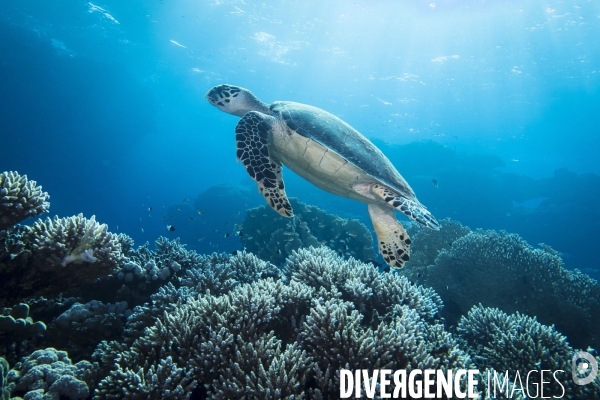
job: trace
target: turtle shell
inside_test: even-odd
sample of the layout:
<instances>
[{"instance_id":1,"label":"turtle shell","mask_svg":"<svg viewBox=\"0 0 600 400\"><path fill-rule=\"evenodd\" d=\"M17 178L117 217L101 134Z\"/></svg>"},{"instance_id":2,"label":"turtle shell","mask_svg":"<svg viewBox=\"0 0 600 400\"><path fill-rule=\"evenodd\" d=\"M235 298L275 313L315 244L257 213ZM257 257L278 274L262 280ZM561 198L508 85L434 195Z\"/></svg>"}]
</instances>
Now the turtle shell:
<instances>
[{"instance_id":1,"label":"turtle shell","mask_svg":"<svg viewBox=\"0 0 600 400\"><path fill-rule=\"evenodd\" d=\"M397 191L406 198L417 201L414 192L408 184L385 155L372 143L360 133L338 117L319 108L299 103L280 101L272 104L270 108L274 115L279 117L291 130L304 137L311 139L337 154L375 179Z\"/></svg>"}]
</instances>

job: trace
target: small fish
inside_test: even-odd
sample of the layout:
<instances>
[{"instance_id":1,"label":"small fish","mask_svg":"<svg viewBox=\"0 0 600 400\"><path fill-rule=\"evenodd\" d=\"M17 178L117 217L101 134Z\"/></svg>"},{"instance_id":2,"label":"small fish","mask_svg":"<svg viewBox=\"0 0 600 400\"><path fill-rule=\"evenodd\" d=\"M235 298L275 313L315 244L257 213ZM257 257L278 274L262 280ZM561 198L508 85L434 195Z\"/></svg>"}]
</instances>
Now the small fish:
<instances>
[{"instance_id":1,"label":"small fish","mask_svg":"<svg viewBox=\"0 0 600 400\"><path fill-rule=\"evenodd\" d=\"M166 220L167 218L168 217L164 216L163 215L162 220Z\"/></svg>"},{"instance_id":2,"label":"small fish","mask_svg":"<svg viewBox=\"0 0 600 400\"><path fill-rule=\"evenodd\" d=\"M321 228L325 227L325 224L321 223L320 223L317 225Z\"/></svg>"},{"instance_id":3,"label":"small fish","mask_svg":"<svg viewBox=\"0 0 600 400\"><path fill-rule=\"evenodd\" d=\"M205 238L204 237L200 237L196 240L201 241Z\"/></svg>"},{"instance_id":4,"label":"small fish","mask_svg":"<svg viewBox=\"0 0 600 400\"><path fill-rule=\"evenodd\" d=\"M345 243L344 246L343 246L346 251L348 248L348 247Z\"/></svg>"},{"instance_id":5,"label":"small fish","mask_svg":"<svg viewBox=\"0 0 600 400\"><path fill-rule=\"evenodd\" d=\"M258 228L257 230L257 233L260 234L261 234L261 232Z\"/></svg>"},{"instance_id":6,"label":"small fish","mask_svg":"<svg viewBox=\"0 0 600 400\"><path fill-rule=\"evenodd\" d=\"M171 225L167 225L167 227L166 227L168 231L172 232L175 231L175 227Z\"/></svg>"},{"instance_id":7,"label":"small fish","mask_svg":"<svg viewBox=\"0 0 600 400\"><path fill-rule=\"evenodd\" d=\"M148 217L151 218L151 215L149 213Z\"/></svg>"},{"instance_id":8,"label":"small fish","mask_svg":"<svg viewBox=\"0 0 600 400\"><path fill-rule=\"evenodd\" d=\"M197 213L200 215L204 215L204 211L202 210L197 210Z\"/></svg>"},{"instance_id":9,"label":"small fish","mask_svg":"<svg viewBox=\"0 0 600 400\"><path fill-rule=\"evenodd\" d=\"M351 231L347 233L349 234L347 235L354 237L358 236L357 235L357 233L353 231Z\"/></svg>"},{"instance_id":10,"label":"small fish","mask_svg":"<svg viewBox=\"0 0 600 400\"><path fill-rule=\"evenodd\" d=\"M285 225L288 227L291 227L292 226L291 222L289 222Z\"/></svg>"},{"instance_id":11,"label":"small fish","mask_svg":"<svg viewBox=\"0 0 600 400\"><path fill-rule=\"evenodd\" d=\"M238 231L237 234L238 236L242 237L243 236L243 232L242 231Z\"/></svg>"},{"instance_id":12,"label":"small fish","mask_svg":"<svg viewBox=\"0 0 600 400\"><path fill-rule=\"evenodd\" d=\"M254 215L252 212L251 217L255 217L255 213Z\"/></svg>"},{"instance_id":13,"label":"small fish","mask_svg":"<svg viewBox=\"0 0 600 400\"><path fill-rule=\"evenodd\" d=\"M267 214L263 214L263 217L267 217Z\"/></svg>"},{"instance_id":14,"label":"small fish","mask_svg":"<svg viewBox=\"0 0 600 400\"><path fill-rule=\"evenodd\" d=\"M238 254L238 252L239 251L235 250L232 252L232 256L233 254L234 256Z\"/></svg>"},{"instance_id":15,"label":"small fish","mask_svg":"<svg viewBox=\"0 0 600 400\"><path fill-rule=\"evenodd\" d=\"M253 238L253 236L248 236L248 240L252 240Z\"/></svg>"},{"instance_id":16,"label":"small fish","mask_svg":"<svg viewBox=\"0 0 600 400\"><path fill-rule=\"evenodd\" d=\"M284 231L283 234L288 236L294 234L292 232L288 231Z\"/></svg>"},{"instance_id":17,"label":"small fish","mask_svg":"<svg viewBox=\"0 0 600 400\"><path fill-rule=\"evenodd\" d=\"M432 179L432 184L435 185L433 186L437 188L439 184L437 180L436 179Z\"/></svg>"},{"instance_id":18,"label":"small fish","mask_svg":"<svg viewBox=\"0 0 600 400\"><path fill-rule=\"evenodd\" d=\"M179 211L177 212L181 211L178 207L176 210L177 211Z\"/></svg>"},{"instance_id":19,"label":"small fish","mask_svg":"<svg viewBox=\"0 0 600 400\"><path fill-rule=\"evenodd\" d=\"M142 222L142 218L140 218L139 221Z\"/></svg>"},{"instance_id":20,"label":"small fish","mask_svg":"<svg viewBox=\"0 0 600 400\"><path fill-rule=\"evenodd\" d=\"M141 229L142 233L144 233L144 229L142 227Z\"/></svg>"},{"instance_id":21,"label":"small fish","mask_svg":"<svg viewBox=\"0 0 600 400\"><path fill-rule=\"evenodd\" d=\"M225 226L228 226L229 224L229 222L225 222Z\"/></svg>"},{"instance_id":22,"label":"small fish","mask_svg":"<svg viewBox=\"0 0 600 400\"><path fill-rule=\"evenodd\" d=\"M227 233L223 236L226 238L230 237L232 235L229 233Z\"/></svg>"},{"instance_id":23,"label":"small fish","mask_svg":"<svg viewBox=\"0 0 600 400\"><path fill-rule=\"evenodd\" d=\"M183 201L184 203L189 201L188 200L186 197L184 200L183 198Z\"/></svg>"},{"instance_id":24,"label":"small fish","mask_svg":"<svg viewBox=\"0 0 600 400\"><path fill-rule=\"evenodd\" d=\"M189 220L192 221L195 219L193 217L189 217Z\"/></svg>"},{"instance_id":25,"label":"small fish","mask_svg":"<svg viewBox=\"0 0 600 400\"><path fill-rule=\"evenodd\" d=\"M152 207L150 206L148 209L148 211L152 211Z\"/></svg>"},{"instance_id":26,"label":"small fish","mask_svg":"<svg viewBox=\"0 0 600 400\"><path fill-rule=\"evenodd\" d=\"M287 238L286 241L293 241L296 239L292 238Z\"/></svg>"}]
</instances>

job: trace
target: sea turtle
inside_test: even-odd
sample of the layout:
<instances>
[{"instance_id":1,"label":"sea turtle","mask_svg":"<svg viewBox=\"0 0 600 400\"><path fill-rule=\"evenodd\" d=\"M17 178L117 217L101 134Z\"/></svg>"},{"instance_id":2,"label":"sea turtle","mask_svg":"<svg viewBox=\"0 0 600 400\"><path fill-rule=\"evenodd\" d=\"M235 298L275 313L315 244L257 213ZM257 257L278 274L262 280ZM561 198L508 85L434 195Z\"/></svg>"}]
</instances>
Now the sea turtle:
<instances>
[{"instance_id":1,"label":"sea turtle","mask_svg":"<svg viewBox=\"0 0 600 400\"><path fill-rule=\"evenodd\" d=\"M331 193L366 203L377 236L379 249L386 263L394 268L401 268L409 258L410 237L395 217L394 210L399 210L410 218L431 229L438 230L440 226L436 220L417 199L410 186L381 151L359 132L337 117L321 109L309 105L279 100L269 105L262 102L249 90L236 86L223 84L214 87L205 95L208 101L222 111L241 117L235 129L236 135L237 159L242 162L249 175L258 183L259 190L273 209L283 216L292 218L293 212L285 192L282 174L282 164L318 187Z\"/></svg>"}]
</instances>

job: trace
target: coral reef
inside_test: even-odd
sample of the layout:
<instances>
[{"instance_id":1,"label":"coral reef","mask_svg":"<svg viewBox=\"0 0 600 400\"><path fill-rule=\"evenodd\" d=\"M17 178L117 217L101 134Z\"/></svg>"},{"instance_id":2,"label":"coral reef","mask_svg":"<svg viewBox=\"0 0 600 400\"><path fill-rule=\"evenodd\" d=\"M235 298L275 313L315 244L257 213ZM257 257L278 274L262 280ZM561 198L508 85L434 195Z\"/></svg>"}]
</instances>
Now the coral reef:
<instances>
[{"instance_id":1,"label":"coral reef","mask_svg":"<svg viewBox=\"0 0 600 400\"><path fill-rule=\"evenodd\" d=\"M480 303L487 307L496 307L507 313L519 312L531 316L536 316L542 324L556 325L558 330L568 336L571 342L578 346L599 346L600 342L595 321L600 320L600 285L594 280L576 270L570 271L564 268L563 263L557 252L544 245L536 250L517 235L500 232L479 230L469 233L456 224L443 221L440 233L415 235L414 248L419 252L428 254L417 260L430 260L439 252L433 264L419 263L400 272L414 282L433 288L441 296L445 306L445 317L453 324L473 306ZM455 237L459 237L449 247L448 243ZM448 239L439 240L440 236ZM418 237L423 239L419 244Z\"/></svg>"},{"instance_id":2,"label":"coral reef","mask_svg":"<svg viewBox=\"0 0 600 400\"><path fill-rule=\"evenodd\" d=\"M73 365L68 357L67 353L63 351L58 351L53 348L49 348L42 350L37 350L13 367L7 375L8 389L13 397L23 395L25 399L56 399L83 400L89 397L90 392L88 384L93 384L92 374L93 368L89 362L83 361Z\"/></svg>"},{"instance_id":3,"label":"coral reef","mask_svg":"<svg viewBox=\"0 0 600 400\"><path fill-rule=\"evenodd\" d=\"M10 400L10 393L7 387L7 377L9 369L9 364L4 358L0 357L0 400Z\"/></svg>"},{"instance_id":4,"label":"coral reef","mask_svg":"<svg viewBox=\"0 0 600 400\"><path fill-rule=\"evenodd\" d=\"M128 302L123 302L105 304L99 301L93 300L84 304L77 302L57 317L49 324L46 336L46 340L54 345L68 352L71 359L78 360L89 358L98 344L103 340L117 340L121 338L124 326L132 311L128 309Z\"/></svg>"},{"instance_id":5,"label":"coral reef","mask_svg":"<svg viewBox=\"0 0 600 400\"><path fill-rule=\"evenodd\" d=\"M305 247L318 247L322 245L328 246L339 254L343 254L364 261L375 260L378 256L374 253L372 234L364 224L354 219L343 219L327 213L319 208L302 203L294 198L289 198L290 202L294 210L294 218L286 218L274 213L267 205L248 210L244 221L236 226L240 233L241 240L245 249L255 254L260 258L280 266L293 251Z\"/></svg>"},{"instance_id":6,"label":"coral reef","mask_svg":"<svg viewBox=\"0 0 600 400\"><path fill-rule=\"evenodd\" d=\"M25 219L45 213L47 213L50 205L47 201L49 197L48 193L42 191L42 187L37 185L36 181L28 180L27 175L20 175L16 172L11 171L0 173L0 232Z\"/></svg>"},{"instance_id":7,"label":"coral reef","mask_svg":"<svg viewBox=\"0 0 600 400\"><path fill-rule=\"evenodd\" d=\"M450 219L445 219L440 221L440 230L437 231L423 227L414 221L410 221L404 224L412 240L410 260L406 265L406 270L414 269L416 267L426 267L434 264L436 259L441 251L445 249L450 249L456 240L469 234L471 231L468 227L464 227L459 223Z\"/></svg>"},{"instance_id":8,"label":"coral reef","mask_svg":"<svg viewBox=\"0 0 600 400\"><path fill-rule=\"evenodd\" d=\"M561 385L553 379L544 385L545 392L539 394L545 397L555 396L562 397L564 388L566 398L600 398L600 386L597 382L586 386L579 386L574 383L571 376L571 358L575 351L568 343L565 337L559 333L555 329L541 324L535 319L519 313L508 315L496 308L486 308L479 305L472 308L467 315L462 317L458 325L457 330L466 350L480 369L488 368L496 371L509 372L509 376L514 376L517 371L563 370L562 375L558 375ZM541 379L539 373L530 374L530 385L531 393L537 393Z\"/></svg>"},{"instance_id":9,"label":"coral reef","mask_svg":"<svg viewBox=\"0 0 600 400\"><path fill-rule=\"evenodd\" d=\"M559 253L543 244L536 250L516 235L480 230L474 232L456 222L443 219L439 233L406 224L413 241L411 262L401 273L382 273L369 261L375 258L371 233L359 221L341 219L292 199L296 217L288 220L263 207L249 210L243 223L236 227L247 250L224 254L199 255L175 240L160 237L152 250L148 243L135 249L131 237L109 233L106 226L81 216L40 220L30 227L14 225L14 216L0 222L8 225L0 231L0 305L11 305L0 312L0 388L2 400L17 396L29 399L86 399L297 398L330 399L339 397L340 369L452 369L477 367L482 371L514 372L534 369L569 370L573 349L559 330L580 347L597 344L596 322L600 319L600 286L581 272L565 270ZM1 188L22 185L17 200L39 213L47 211L47 193L17 175L4 174ZM566 395L575 398L600 398L598 383L579 388L565 374ZM561 395L560 385L550 382L544 395ZM0 191L0 213L4 219L6 200L16 200ZM455 335L445 330L448 321L457 325Z\"/></svg>"},{"instance_id":10,"label":"coral reef","mask_svg":"<svg viewBox=\"0 0 600 400\"><path fill-rule=\"evenodd\" d=\"M46 326L42 321L33 322L32 318L29 315L29 307L26 303L21 303L14 306L10 309L5 308L3 313L0 317L0 337L9 335L16 336L22 339L35 335L43 333L46 331ZM2 339L7 339L6 337Z\"/></svg>"},{"instance_id":11,"label":"coral reef","mask_svg":"<svg viewBox=\"0 0 600 400\"><path fill-rule=\"evenodd\" d=\"M218 297L208 293L198 296L190 296L190 292L172 288L163 290L162 299L169 299L170 306L166 309L154 303L154 323L126 349L115 343L104 343L95 357L113 366L110 372L99 384L95 393L95 399L119 398L125 395L135 398L186 398L206 387L210 398L237 398L241 396L263 398L285 398L300 397L308 393L317 398L335 398L339 393L339 367L358 368L368 364L368 368L454 368L467 366L468 361L456 342L438 322L439 300L432 291L413 286L404 278L389 274L381 275L374 266L351 259L346 261L329 249L299 249L286 263L287 280L261 279L263 274L246 274L256 281L239 285ZM332 269L324 271L324 285L307 270L317 265ZM372 304L377 306L382 315L371 312L368 319L357 308L367 310ZM243 253L237 259L247 265L253 256ZM271 270L263 264L255 264L263 271ZM140 320L138 311L130 319ZM343 299L354 298L357 303Z\"/></svg>"},{"instance_id":12,"label":"coral reef","mask_svg":"<svg viewBox=\"0 0 600 400\"><path fill-rule=\"evenodd\" d=\"M0 239L4 246L4 251L1 257L3 267L0 271L0 289L3 293L3 303L13 303L24 297L40 295L51 296L68 290L87 282L94 282L97 278L108 275L122 260L121 248L117 235L110 233L106 225L97 223L94 217L87 219L81 214L73 217L48 219L36 221L32 227L23 227L12 229Z\"/></svg>"}]
</instances>

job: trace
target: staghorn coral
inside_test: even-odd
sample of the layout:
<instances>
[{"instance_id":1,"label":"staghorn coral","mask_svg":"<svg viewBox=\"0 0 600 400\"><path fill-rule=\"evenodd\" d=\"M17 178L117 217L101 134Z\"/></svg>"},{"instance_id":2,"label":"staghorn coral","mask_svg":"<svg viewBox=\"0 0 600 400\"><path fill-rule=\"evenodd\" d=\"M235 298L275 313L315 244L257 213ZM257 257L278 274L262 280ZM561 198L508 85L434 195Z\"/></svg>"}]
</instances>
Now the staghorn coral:
<instances>
[{"instance_id":1,"label":"staghorn coral","mask_svg":"<svg viewBox=\"0 0 600 400\"><path fill-rule=\"evenodd\" d=\"M487 308L479 305L472 308L467 315L462 317L457 327L458 334L464 346L480 369L489 369L503 372L507 371L512 378L517 371L523 372L537 370L566 371L561 375L557 375L561 380L562 388L554 379L543 386L547 390L542 394L547 397L554 396L560 397L563 393L563 386L566 398L600 398L600 386L596 383L585 386L575 385L571 377L571 358L575 351L568 343L565 337L559 333L555 329L541 324L535 319L519 313L508 315L496 308ZM534 385L540 383L541 377L537 374L532 374L530 378L531 386L531 393L535 393L537 389Z\"/></svg>"},{"instance_id":2,"label":"staghorn coral","mask_svg":"<svg viewBox=\"0 0 600 400\"><path fill-rule=\"evenodd\" d=\"M7 256L5 252L0 258L3 267L0 271L0 289L3 293L2 304L14 304L22 298L30 296L52 296L77 287L84 283L93 282L98 278L108 275L122 260L120 245L115 234L108 232L106 224L98 224L94 217L87 219L80 214L73 217L48 219L36 222L33 226L15 230L10 230L4 238L0 240L11 253Z\"/></svg>"},{"instance_id":3,"label":"staghorn coral","mask_svg":"<svg viewBox=\"0 0 600 400\"><path fill-rule=\"evenodd\" d=\"M37 350L13 367L7 375L8 388L12 396L24 395L24 399L56 399L83 400L89 397L89 385L93 385L92 372L92 365L86 361L82 361L76 364L72 364L66 352L58 351L53 348L49 348L42 350Z\"/></svg>"},{"instance_id":4,"label":"staghorn coral","mask_svg":"<svg viewBox=\"0 0 600 400\"><path fill-rule=\"evenodd\" d=\"M600 341L595 322L600 319L600 285L594 280L576 270L568 271L557 253L547 247L540 249L533 248L517 235L504 232L478 230L455 240L450 248L442 249L432 266L417 265L400 272L414 282L431 287L440 295L445 305L445 316L453 324L474 305L480 303L487 307L496 307L507 313L520 312L524 314L537 317L540 322L548 325L555 324L558 330L568 336L571 342L579 346L598 345Z\"/></svg>"},{"instance_id":5,"label":"staghorn coral","mask_svg":"<svg viewBox=\"0 0 600 400\"><path fill-rule=\"evenodd\" d=\"M25 219L42 214L47 213L50 205L47 201L49 197L48 193L42 191L42 186L36 186L36 181L28 180L27 175L21 175L13 171L7 172L0 173L0 232Z\"/></svg>"},{"instance_id":6,"label":"staghorn coral","mask_svg":"<svg viewBox=\"0 0 600 400\"><path fill-rule=\"evenodd\" d=\"M294 210L294 217L290 219L281 216L275 213L266 205L248 210L244 221L236 227L240 232L240 238L245 249L255 254L260 258L280 266L293 251L303 247L317 247L325 245L339 253L365 261L374 260L378 258L373 249L373 242L371 233L365 225L354 219L343 219L325 212L317 207L307 205L291 197L290 202Z\"/></svg>"}]
</instances>

